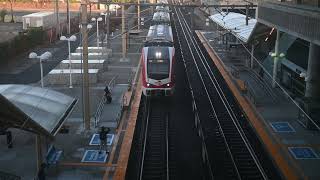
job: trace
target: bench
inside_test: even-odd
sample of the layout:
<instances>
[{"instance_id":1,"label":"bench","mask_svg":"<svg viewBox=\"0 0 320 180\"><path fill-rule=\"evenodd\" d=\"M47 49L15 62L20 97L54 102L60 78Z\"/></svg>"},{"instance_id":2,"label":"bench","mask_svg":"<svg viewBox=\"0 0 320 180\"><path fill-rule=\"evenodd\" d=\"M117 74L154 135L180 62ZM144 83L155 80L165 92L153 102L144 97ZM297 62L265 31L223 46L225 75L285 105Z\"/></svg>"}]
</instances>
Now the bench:
<instances>
[{"instance_id":1,"label":"bench","mask_svg":"<svg viewBox=\"0 0 320 180\"><path fill-rule=\"evenodd\" d=\"M51 144L46 155L46 164L49 165L56 165L58 162L61 156L63 151L61 150L56 150L56 148L52 145Z\"/></svg>"}]
</instances>

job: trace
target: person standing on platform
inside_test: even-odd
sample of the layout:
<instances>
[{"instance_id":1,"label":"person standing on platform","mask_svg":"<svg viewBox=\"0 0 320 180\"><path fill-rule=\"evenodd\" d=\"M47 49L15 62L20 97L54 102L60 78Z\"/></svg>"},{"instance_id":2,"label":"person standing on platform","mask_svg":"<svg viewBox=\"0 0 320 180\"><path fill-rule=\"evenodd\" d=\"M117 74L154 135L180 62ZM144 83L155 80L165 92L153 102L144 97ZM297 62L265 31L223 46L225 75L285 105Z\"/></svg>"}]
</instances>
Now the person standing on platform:
<instances>
[{"instance_id":1,"label":"person standing on platform","mask_svg":"<svg viewBox=\"0 0 320 180\"><path fill-rule=\"evenodd\" d=\"M101 128L100 134L99 132L100 144L99 154L100 154L102 149L105 148L106 148L106 152L108 153L107 144L107 135L110 131L110 128L108 128L106 129L103 125Z\"/></svg>"},{"instance_id":2,"label":"person standing on platform","mask_svg":"<svg viewBox=\"0 0 320 180\"><path fill-rule=\"evenodd\" d=\"M46 178L45 170L46 166L46 164L44 163L42 163L39 170L37 175L38 179L39 180L45 180Z\"/></svg>"}]
</instances>

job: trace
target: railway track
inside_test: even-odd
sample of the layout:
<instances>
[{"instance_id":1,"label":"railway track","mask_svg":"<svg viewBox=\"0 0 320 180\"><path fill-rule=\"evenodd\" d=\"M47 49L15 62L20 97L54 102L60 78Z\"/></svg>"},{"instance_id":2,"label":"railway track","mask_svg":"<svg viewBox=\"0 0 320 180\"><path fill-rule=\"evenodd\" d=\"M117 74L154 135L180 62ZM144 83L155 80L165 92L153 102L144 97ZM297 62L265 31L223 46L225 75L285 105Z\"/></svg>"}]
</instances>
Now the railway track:
<instances>
[{"instance_id":1,"label":"railway track","mask_svg":"<svg viewBox=\"0 0 320 180\"><path fill-rule=\"evenodd\" d=\"M142 153L142 157L139 176L139 180L169 180L169 155L170 151L169 146L169 113L164 110L165 105L162 100L158 99L153 100L147 98L146 101L146 111L147 115L146 115L144 136Z\"/></svg>"},{"instance_id":2,"label":"railway track","mask_svg":"<svg viewBox=\"0 0 320 180\"><path fill-rule=\"evenodd\" d=\"M221 77L217 77L218 70L213 65L208 63L209 59L207 54L203 53L203 48L200 44L199 40L194 37L189 23L185 18L187 15L180 10L182 9L174 8L174 19L178 37L175 39L179 41L182 56L189 79L195 103L198 108L202 129L206 153L208 156L210 169L212 176L209 178L220 179L272 179L278 176L269 171L266 174L265 168L261 164L257 156L246 135L247 130L244 131L241 126L244 118L241 111L235 107L237 106L232 96L225 94L226 86Z\"/></svg>"}]
</instances>

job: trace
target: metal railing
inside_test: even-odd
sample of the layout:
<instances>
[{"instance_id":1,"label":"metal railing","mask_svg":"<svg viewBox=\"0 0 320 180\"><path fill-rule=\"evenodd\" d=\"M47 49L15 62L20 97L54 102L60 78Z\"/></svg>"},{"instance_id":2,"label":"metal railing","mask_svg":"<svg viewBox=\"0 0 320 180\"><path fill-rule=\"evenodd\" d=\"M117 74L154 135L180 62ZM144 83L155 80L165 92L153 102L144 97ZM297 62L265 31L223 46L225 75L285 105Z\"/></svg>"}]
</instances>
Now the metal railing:
<instances>
[{"instance_id":1,"label":"metal railing","mask_svg":"<svg viewBox=\"0 0 320 180\"><path fill-rule=\"evenodd\" d=\"M250 101L255 105L257 105L257 99L256 101L257 97L257 96L255 92L251 86L245 81L245 86L247 90L247 96Z\"/></svg>"},{"instance_id":2,"label":"metal railing","mask_svg":"<svg viewBox=\"0 0 320 180\"><path fill-rule=\"evenodd\" d=\"M95 128L97 127L99 122L100 122L102 111L104 107L104 105L106 101L106 98L104 93L102 98L101 96L100 102L99 100L99 104L94 116L94 122ZM112 94L112 91L116 83L116 80L118 76L114 76L110 81L108 84L109 89Z\"/></svg>"}]
</instances>

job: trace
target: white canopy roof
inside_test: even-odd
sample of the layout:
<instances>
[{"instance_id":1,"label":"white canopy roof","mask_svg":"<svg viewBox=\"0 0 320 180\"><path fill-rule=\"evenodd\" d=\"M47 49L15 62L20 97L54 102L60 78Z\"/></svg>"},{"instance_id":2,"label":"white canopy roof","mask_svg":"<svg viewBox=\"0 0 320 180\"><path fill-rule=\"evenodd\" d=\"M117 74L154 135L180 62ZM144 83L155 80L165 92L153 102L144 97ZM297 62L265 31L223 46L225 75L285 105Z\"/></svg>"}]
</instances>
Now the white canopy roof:
<instances>
[{"instance_id":1,"label":"white canopy roof","mask_svg":"<svg viewBox=\"0 0 320 180\"><path fill-rule=\"evenodd\" d=\"M22 16L24 17L42 17L54 14L54 12L38 12L36 13L29 14L27 15Z\"/></svg>"},{"instance_id":2,"label":"white canopy roof","mask_svg":"<svg viewBox=\"0 0 320 180\"><path fill-rule=\"evenodd\" d=\"M43 134L49 136L53 136L57 133L64 122L69 115L72 111L77 101L76 99L55 91L43 88L36 87L25 85L16 85L11 84L7 85L0 85L0 127L9 127L18 128L34 132Z\"/></svg>"},{"instance_id":3,"label":"white canopy roof","mask_svg":"<svg viewBox=\"0 0 320 180\"><path fill-rule=\"evenodd\" d=\"M249 19L248 24L247 26L246 23L246 16L242 14L230 12L228 13L218 13L210 16L209 18L220 26L231 31L231 33L244 42L247 43L257 23L257 19Z\"/></svg>"}]
</instances>

